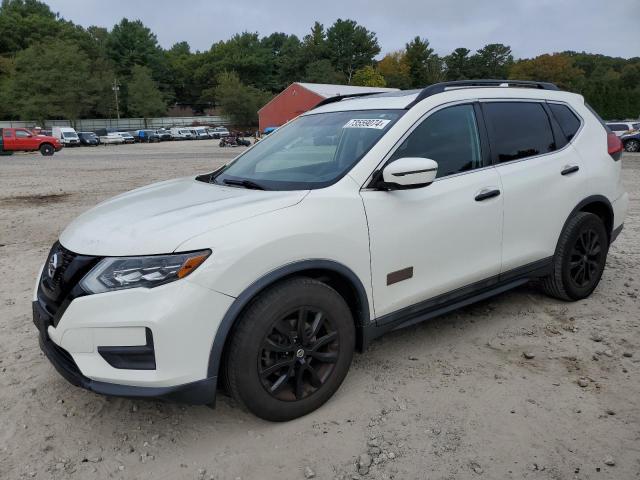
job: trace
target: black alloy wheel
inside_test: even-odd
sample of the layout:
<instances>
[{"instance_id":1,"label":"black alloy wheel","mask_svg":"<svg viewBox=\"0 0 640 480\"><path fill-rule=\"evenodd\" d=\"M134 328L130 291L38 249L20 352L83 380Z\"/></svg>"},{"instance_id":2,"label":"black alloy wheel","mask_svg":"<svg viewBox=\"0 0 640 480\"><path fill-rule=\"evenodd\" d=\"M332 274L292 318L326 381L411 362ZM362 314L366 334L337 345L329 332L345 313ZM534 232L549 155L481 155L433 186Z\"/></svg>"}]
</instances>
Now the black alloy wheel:
<instances>
[{"instance_id":1,"label":"black alloy wheel","mask_svg":"<svg viewBox=\"0 0 640 480\"><path fill-rule=\"evenodd\" d=\"M338 359L339 347L339 335L326 313L317 308L305 306L288 313L274 323L269 333L263 338L262 347L258 360L258 370L262 385L270 395L280 400L291 401L304 399L318 390L332 373Z\"/></svg>"},{"instance_id":2,"label":"black alloy wheel","mask_svg":"<svg viewBox=\"0 0 640 480\"><path fill-rule=\"evenodd\" d=\"M254 414L264 419L274 421L285 421L305 415L320 407L338 390L349 369L355 347L356 329L352 313L344 298L328 284L308 277L294 277L282 281L264 290L251 301L234 327L229 344L225 348L223 378L232 397Z\"/></svg>"},{"instance_id":3,"label":"black alloy wheel","mask_svg":"<svg viewBox=\"0 0 640 480\"><path fill-rule=\"evenodd\" d=\"M571 279L577 287L584 288L594 281L599 274L602 261L603 251L598 234L593 228L585 228L580 232L571 252L569 267L569 274Z\"/></svg>"},{"instance_id":4,"label":"black alloy wheel","mask_svg":"<svg viewBox=\"0 0 640 480\"><path fill-rule=\"evenodd\" d=\"M552 262L552 271L548 276L542 279L542 287L548 295L562 300L573 301L583 299L589 296L597 286L604 271L609 245L609 237L603 221L599 216L589 212L579 212L569 218L560 236Z\"/></svg>"}]
</instances>

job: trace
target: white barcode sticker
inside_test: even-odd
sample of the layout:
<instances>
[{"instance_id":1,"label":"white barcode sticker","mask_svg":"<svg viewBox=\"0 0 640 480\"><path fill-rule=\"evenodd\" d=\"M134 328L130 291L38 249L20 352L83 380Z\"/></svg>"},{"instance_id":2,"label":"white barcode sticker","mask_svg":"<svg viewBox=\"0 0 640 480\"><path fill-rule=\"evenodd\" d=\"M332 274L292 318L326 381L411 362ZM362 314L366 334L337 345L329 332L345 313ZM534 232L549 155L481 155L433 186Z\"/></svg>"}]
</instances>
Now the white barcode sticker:
<instances>
[{"instance_id":1,"label":"white barcode sticker","mask_svg":"<svg viewBox=\"0 0 640 480\"><path fill-rule=\"evenodd\" d=\"M390 120L386 119L352 119L344 125L343 128L363 128L380 129L384 129L389 122L390 124Z\"/></svg>"}]
</instances>

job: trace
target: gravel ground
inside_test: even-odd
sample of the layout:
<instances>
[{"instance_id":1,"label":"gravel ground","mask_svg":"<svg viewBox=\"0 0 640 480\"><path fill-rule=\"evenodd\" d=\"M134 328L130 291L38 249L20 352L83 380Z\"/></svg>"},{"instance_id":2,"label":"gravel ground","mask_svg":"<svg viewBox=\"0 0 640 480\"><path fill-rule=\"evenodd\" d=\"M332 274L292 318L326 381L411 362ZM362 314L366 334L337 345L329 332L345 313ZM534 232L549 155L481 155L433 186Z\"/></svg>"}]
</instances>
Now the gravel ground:
<instances>
[{"instance_id":1,"label":"gravel ground","mask_svg":"<svg viewBox=\"0 0 640 480\"><path fill-rule=\"evenodd\" d=\"M364 355L357 355L343 387L324 407L308 416L285 424L266 423L240 410L226 396L219 396L216 409L99 396L71 386L60 377L40 352L30 312L31 293L39 265L64 226L80 212L113 195L158 180L208 171L237 154L239 149L220 149L214 141L67 149L51 158L28 154L0 158L0 452L0 479L81 479L305 479L426 479L480 478L501 479L640 479L640 277L640 155L624 155L623 171L631 202L625 229L611 250L603 280L591 298L571 304L549 299L530 285L415 327L392 333L375 342Z\"/></svg>"}]
</instances>

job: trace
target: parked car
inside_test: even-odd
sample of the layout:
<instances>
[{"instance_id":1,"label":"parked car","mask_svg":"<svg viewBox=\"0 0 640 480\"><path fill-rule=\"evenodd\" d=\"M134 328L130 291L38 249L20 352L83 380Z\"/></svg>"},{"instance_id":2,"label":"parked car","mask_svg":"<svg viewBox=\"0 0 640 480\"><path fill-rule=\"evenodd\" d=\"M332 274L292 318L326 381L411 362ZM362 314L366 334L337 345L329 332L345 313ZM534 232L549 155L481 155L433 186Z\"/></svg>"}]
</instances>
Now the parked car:
<instances>
[{"instance_id":1,"label":"parked car","mask_svg":"<svg viewBox=\"0 0 640 480\"><path fill-rule=\"evenodd\" d=\"M112 144L121 144L125 143L125 139L124 138L121 134L114 132L110 132L105 135L102 135L99 137L100 143L105 145Z\"/></svg>"},{"instance_id":2,"label":"parked car","mask_svg":"<svg viewBox=\"0 0 640 480\"><path fill-rule=\"evenodd\" d=\"M171 134L173 139L176 140L189 140L193 139L193 135L191 131L189 129L183 128L171 128Z\"/></svg>"},{"instance_id":3,"label":"parked car","mask_svg":"<svg viewBox=\"0 0 640 480\"><path fill-rule=\"evenodd\" d=\"M135 139L133 135L128 132L120 131L115 133L121 136L126 144L131 144L135 143Z\"/></svg>"},{"instance_id":4,"label":"parked car","mask_svg":"<svg viewBox=\"0 0 640 480\"><path fill-rule=\"evenodd\" d=\"M171 132L165 129L159 129L155 131L161 141L165 141L172 140L172 137Z\"/></svg>"},{"instance_id":5,"label":"parked car","mask_svg":"<svg viewBox=\"0 0 640 480\"><path fill-rule=\"evenodd\" d=\"M629 152L640 152L640 131L633 133L624 135L620 137L626 151Z\"/></svg>"},{"instance_id":6,"label":"parked car","mask_svg":"<svg viewBox=\"0 0 640 480\"><path fill-rule=\"evenodd\" d=\"M155 130L142 129L131 132L136 142L145 143L154 143L160 141L160 137Z\"/></svg>"},{"instance_id":7,"label":"parked car","mask_svg":"<svg viewBox=\"0 0 640 480\"><path fill-rule=\"evenodd\" d=\"M207 130L207 127L194 127L191 131L195 134L194 138L200 140L206 139L210 139L211 138Z\"/></svg>"},{"instance_id":8,"label":"parked car","mask_svg":"<svg viewBox=\"0 0 640 480\"><path fill-rule=\"evenodd\" d=\"M80 140L77 133L74 128L68 127L61 127L54 126L52 129L52 136L59 139L62 144L66 146L80 146Z\"/></svg>"},{"instance_id":9,"label":"parked car","mask_svg":"<svg viewBox=\"0 0 640 480\"><path fill-rule=\"evenodd\" d=\"M219 139L223 137L225 137L229 135L229 130L224 127L220 126L208 130L208 132L213 139Z\"/></svg>"},{"instance_id":10,"label":"parked car","mask_svg":"<svg viewBox=\"0 0 640 480\"><path fill-rule=\"evenodd\" d=\"M100 141L97 135L93 132L78 132L78 136L80 141L80 144L86 146L96 146L100 144Z\"/></svg>"},{"instance_id":11,"label":"parked car","mask_svg":"<svg viewBox=\"0 0 640 480\"><path fill-rule=\"evenodd\" d=\"M588 298L601 280L609 246L622 230L629 199L620 182L622 145L578 94L561 91L553 84L510 80L478 80L438 83L422 90L327 99L212 173L157 183L107 200L72 221L52 247L39 278L33 300L34 318L45 354L72 383L99 393L137 397L162 396L198 403L212 403L221 377L232 396L261 418L279 421L300 417L321 406L336 392L348 371L355 349L362 349L383 333L420 322L537 279L547 294L567 302Z\"/></svg>"},{"instance_id":12,"label":"parked car","mask_svg":"<svg viewBox=\"0 0 640 480\"><path fill-rule=\"evenodd\" d=\"M640 122L636 121L623 121L619 122L606 122L606 124L616 135L620 137L624 135L628 135L640 131Z\"/></svg>"},{"instance_id":13,"label":"parked car","mask_svg":"<svg viewBox=\"0 0 640 480\"><path fill-rule=\"evenodd\" d=\"M58 138L52 136L42 135L35 135L26 128L0 128L0 153L5 154L9 152L28 151L39 151L44 156L50 156L62 149L64 145Z\"/></svg>"}]
</instances>

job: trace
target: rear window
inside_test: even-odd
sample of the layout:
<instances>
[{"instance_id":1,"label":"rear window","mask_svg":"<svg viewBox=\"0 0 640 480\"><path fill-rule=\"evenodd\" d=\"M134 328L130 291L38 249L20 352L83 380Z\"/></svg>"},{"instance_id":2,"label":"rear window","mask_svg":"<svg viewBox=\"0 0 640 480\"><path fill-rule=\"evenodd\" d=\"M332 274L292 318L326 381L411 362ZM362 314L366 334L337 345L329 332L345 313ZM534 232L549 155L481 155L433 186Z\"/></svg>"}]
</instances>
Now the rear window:
<instances>
[{"instance_id":1,"label":"rear window","mask_svg":"<svg viewBox=\"0 0 640 480\"><path fill-rule=\"evenodd\" d=\"M570 108L565 105L557 104L549 104L549 107L553 115L559 124L562 131L565 136L567 141L571 141L580 127L581 122L577 116L572 112Z\"/></svg>"},{"instance_id":2,"label":"rear window","mask_svg":"<svg viewBox=\"0 0 640 480\"><path fill-rule=\"evenodd\" d=\"M613 131L624 131L628 130L628 129L627 125L623 124L608 124L609 128Z\"/></svg>"},{"instance_id":3,"label":"rear window","mask_svg":"<svg viewBox=\"0 0 640 480\"><path fill-rule=\"evenodd\" d=\"M554 139L549 119L542 105L536 102L489 102L483 104L483 109L487 122L491 145L492 154L497 162L505 162L540 155L556 150Z\"/></svg>"}]
</instances>

